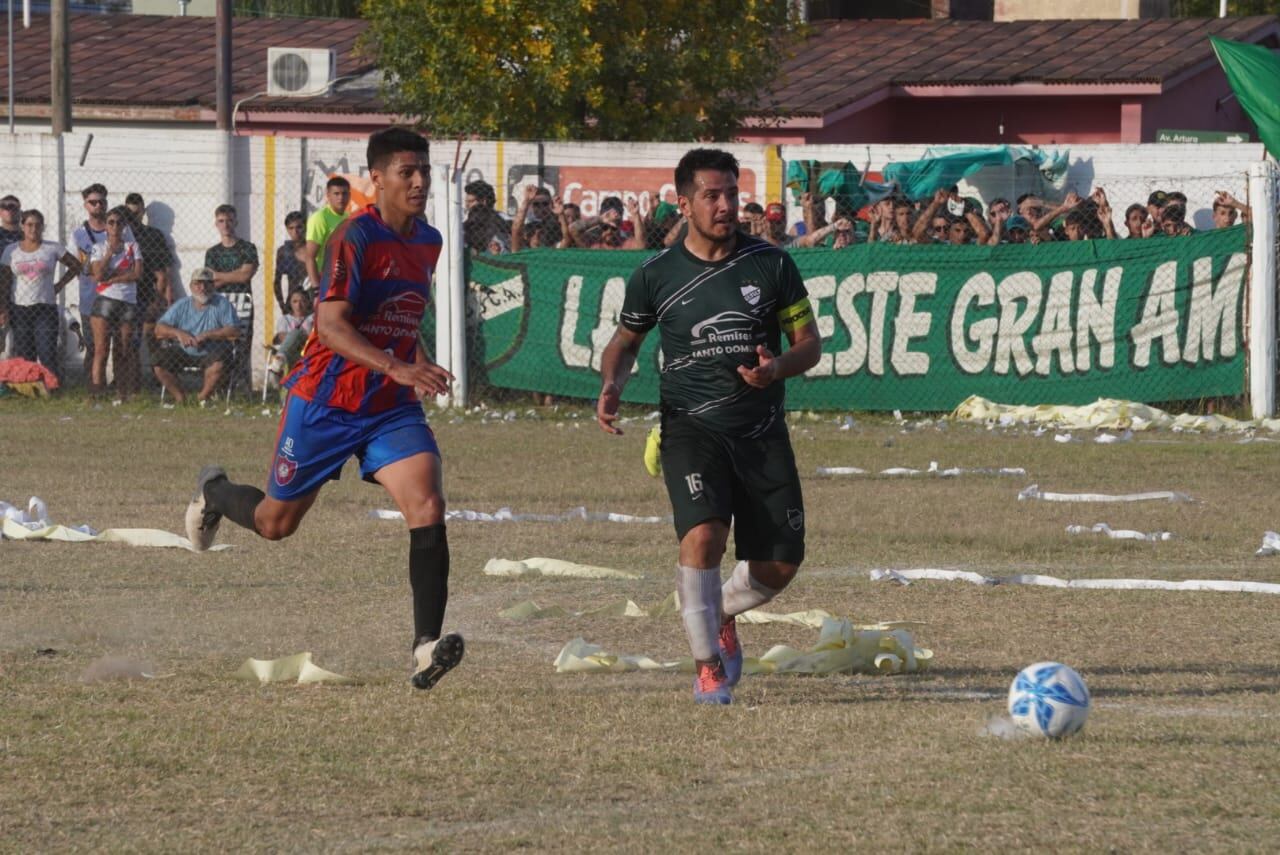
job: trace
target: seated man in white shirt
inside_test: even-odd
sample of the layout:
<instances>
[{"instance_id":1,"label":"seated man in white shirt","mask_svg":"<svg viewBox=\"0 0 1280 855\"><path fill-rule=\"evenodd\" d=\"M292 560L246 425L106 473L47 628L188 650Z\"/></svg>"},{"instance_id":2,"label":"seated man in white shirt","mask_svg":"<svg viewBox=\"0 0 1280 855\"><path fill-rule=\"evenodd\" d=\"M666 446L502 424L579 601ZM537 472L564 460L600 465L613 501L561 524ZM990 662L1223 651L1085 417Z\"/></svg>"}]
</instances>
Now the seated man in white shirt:
<instances>
[{"instance_id":1,"label":"seated man in white shirt","mask_svg":"<svg viewBox=\"0 0 1280 855\"><path fill-rule=\"evenodd\" d=\"M241 327L234 307L229 300L214 289L212 270L203 267L195 270L189 284L190 295L172 304L156 322L155 337L163 344L155 359L154 370L156 377L178 404L187 398L173 372L192 367L202 367L204 380L198 396L201 406L213 394L223 377L232 355L232 342L240 337Z\"/></svg>"}]
</instances>

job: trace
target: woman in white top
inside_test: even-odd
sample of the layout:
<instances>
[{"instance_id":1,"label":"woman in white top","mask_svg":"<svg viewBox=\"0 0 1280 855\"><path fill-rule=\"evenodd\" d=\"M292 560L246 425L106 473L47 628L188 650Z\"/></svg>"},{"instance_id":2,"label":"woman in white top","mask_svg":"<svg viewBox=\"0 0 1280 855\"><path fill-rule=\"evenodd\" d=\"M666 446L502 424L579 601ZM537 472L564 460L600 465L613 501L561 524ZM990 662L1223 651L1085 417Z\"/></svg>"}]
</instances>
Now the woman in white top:
<instances>
[{"instance_id":1,"label":"woman in white top","mask_svg":"<svg viewBox=\"0 0 1280 855\"><path fill-rule=\"evenodd\" d=\"M78 258L57 242L43 240L44 220L42 213L33 209L23 213L20 219L22 238L19 242L8 245L0 257L0 327L6 323L6 310L13 330L14 356L34 362L38 361L61 379L61 361L58 357L59 312L56 303L56 294L82 270ZM63 275L54 280L59 262L64 266ZM5 293L10 295L6 308Z\"/></svg>"},{"instance_id":2,"label":"woman in white top","mask_svg":"<svg viewBox=\"0 0 1280 855\"><path fill-rule=\"evenodd\" d=\"M109 212L106 219L107 240L94 244L90 259L90 272L96 282L96 295L90 315L94 345L94 353L89 386L91 395L100 395L106 384L106 362L109 350L115 352L114 364L117 393L123 401L138 389L138 374L133 341L134 329L141 319L137 304L137 279L141 276L143 264L140 249L134 241L125 239L128 228L128 210L117 206Z\"/></svg>"},{"instance_id":3,"label":"woman in white top","mask_svg":"<svg viewBox=\"0 0 1280 855\"><path fill-rule=\"evenodd\" d=\"M270 369L278 375L283 375L296 361L314 325L314 315L312 311L312 302L308 293L302 290L294 290L288 297L288 313L280 316L277 321L272 350L273 354Z\"/></svg>"}]
</instances>

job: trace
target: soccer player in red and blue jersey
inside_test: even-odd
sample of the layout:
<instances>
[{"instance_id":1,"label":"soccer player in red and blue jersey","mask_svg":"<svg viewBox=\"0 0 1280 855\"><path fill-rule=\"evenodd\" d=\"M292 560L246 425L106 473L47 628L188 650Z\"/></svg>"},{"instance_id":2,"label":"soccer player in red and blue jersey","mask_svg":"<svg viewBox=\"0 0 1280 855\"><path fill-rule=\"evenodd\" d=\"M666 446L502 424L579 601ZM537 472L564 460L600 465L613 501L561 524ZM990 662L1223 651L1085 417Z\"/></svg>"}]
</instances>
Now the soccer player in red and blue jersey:
<instances>
[{"instance_id":1,"label":"soccer player in red and blue jersey","mask_svg":"<svg viewBox=\"0 0 1280 855\"><path fill-rule=\"evenodd\" d=\"M452 376L429 359L419 345L418 331L430 296L430 283L443 242L438 231L422 221L430 182L427 140L405 128L389 128L370 135L366 159L378 202L349 218L330 238L317 304L315 325L302 356L284 384L291 390L282 414L266 495L254 486L231 483L222 467L207 466L199 473L196 492L186 512L186 532L197 551L209 548L223 516L271 541L293 535L326 481L338 478L344 463L355 454L364 480L382 484L402 511L410 530L409 560L415 628L413 686L427 690L463 659L464 643L458 634L441 635L446 602L449 564L440 454L419 398L447 393Z\"/></svg>"}]
</instances>

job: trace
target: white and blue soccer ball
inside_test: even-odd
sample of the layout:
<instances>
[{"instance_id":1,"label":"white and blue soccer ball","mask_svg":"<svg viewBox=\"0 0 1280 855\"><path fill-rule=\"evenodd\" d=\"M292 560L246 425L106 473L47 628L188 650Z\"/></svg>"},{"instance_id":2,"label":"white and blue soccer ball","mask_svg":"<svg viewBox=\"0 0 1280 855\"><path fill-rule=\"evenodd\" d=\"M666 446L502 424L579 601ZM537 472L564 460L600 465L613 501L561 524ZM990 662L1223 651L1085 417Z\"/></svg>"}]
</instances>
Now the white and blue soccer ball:
<instances>
[{"instance_id":1,"label":"white and blue soccer ball","mask_svg":"<svg viewBox=\"0 0 1280 855\"><path fill-rule=\"evenodd\" d=\"M1066 665L1056 662L1039 662L1028 666L1018 673L1010 688L1008 699L1008 711L1015 724L1022 730L1031 734L1055 739L1069 736L1081 730L1087 719L1092 704L1086 684L1078 673Z\"/></svg>"}]
</instances>

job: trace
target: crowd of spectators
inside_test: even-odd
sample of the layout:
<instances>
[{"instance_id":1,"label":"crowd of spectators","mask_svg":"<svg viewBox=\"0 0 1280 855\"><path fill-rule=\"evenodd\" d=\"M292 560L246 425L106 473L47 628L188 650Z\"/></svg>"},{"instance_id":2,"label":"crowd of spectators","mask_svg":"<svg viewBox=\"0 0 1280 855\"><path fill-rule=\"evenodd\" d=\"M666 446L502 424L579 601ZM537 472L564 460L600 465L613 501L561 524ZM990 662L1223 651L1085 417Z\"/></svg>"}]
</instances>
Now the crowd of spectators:
<instances>
[{"instance_id":1,"label":"crowd of spectators","mask_svg":"<svg viewBox=\"0 0 1280 855\"><path fill-rule=\"evenodd\" d=\"M1072 190L1056 205L1034 194L992 199L985 207L978 198L962 196L954 185L917 202L900 195L887 196L856 211L837 202L829 219L826 200L807 192L799 195L801 217L789 226L786 206L781 202L743 204L739 213L740 230L779 246L842 248L861 243L989 245L1120 238L1135 239L1192 234L1196 229L1189 223L1187 196L1177 191L1151 193L1145 205L1137 202L1126 209L1123 222L1117 224L1105 190L1099 187L1084 198ZM471 253L496 255L528 248L660 249L681 239L686 225L677 206L662 200L643 214L635 198L603 197L596 216L583 217L579 206L557 199L546 186L525 185L514 218L508 219L495 210L495 188L483 181L473 181L464 187L467 214L464 223L465 242ZM1249 220L1249 208L1224 190L1215 195L1211 206L1214 229Z\"/></svg>"},{"instance_id":2,"label":"crowd of spectators","mask_svg":"<svg viewBox=\"0 0 1280 855\"><path fill-rule=\"evenodd\" d=\"M194 271L184 297L174 283L176 259L167 235L146 222L147 203L139 193L128 193L122 205L111 207L106 186L94 182L80 192L85 218L74 227L69 245L46 239L43 212L24 208L13 194L0 198L0 352L9 336L9 356L42 365L63 385L67 366L63 354L73 346L81 355L90 398L126 401L142 390L145 363L161 388L177 403L187 399L178 375L185 372L201 373L196 399L204 403L235 371L247 380L250 362L248 350L254 318L254 280L259 269L258 247L237 234L237 209L225 204L214 208L212 226L219 239L204 252L203 265ZM276 253L274 295L281 311L270 364L278 368L295 359L311 326L310 310L326 241L345 217L350 188L345 179L333 178L326 189L326 204L308 220L301 212L289 212L284 223L288 237ZM58 306L61 292L76 280L75 312L64 315Z\"/></svg>"},{"instance_id":3,"label":"crowd of spectators","mask_svg":"<svg viewBox=\"0 0 1280 855\"><path fill-rule=\"evenodd\" d=\"M212 216L218 241L209 247L183 298L174 282L175 257L166 234L146 222L147 203L139 193L128 193L122 206L110 207L107 188L96 182L81 191L84 215L67 246L45 238L45 216L10 194L0 198L0 350L8 332L11 356L42 364L61 381L65 374L59 294L76 280L78 315L64 325L82 354L90 395L125 400L141 391L144 353L157 381L179 402L185 399L177 373L202 371L198 399L204 401L234 370L248 375L247 349L253 322L253 282L259 268L258 247L237 234L238 214L232 205L217 205ZM1032 194L982 203L951 186L922 201L892 194L857 210L805 192L799 196L800 216L791 224L783 202L745 203L739 213L741 231L779 246L843 248L862 243L989 245L1106 239L1148 239L1192 234L1187 197L1178 191L1154 191L1144 203L1129 204L1118 223L1105 190L1098 188L1084 198L1071 191L1057 204ZM472 254L498 254L530 248L661 249L681 239L687 227L677 205L659 200L644 212L635 197L604 196L592 217L542 186L524 186L513 218L497 212L495 188L482 180L465 185L464 243ZM268 358L268 380L277 383L298 356L312 323L312 308L327 240L346 218L351 196L349 181L335 175L325 186L325 204L309 216L294 210L283 219L287 239L276 249L272 293L279 311ZM1250 208L1223 190L1213 197L1211 214L1214 229L1250 221ZM237 323L225 324L229 311Z\"/></svg>"}]
</instances>

